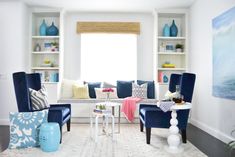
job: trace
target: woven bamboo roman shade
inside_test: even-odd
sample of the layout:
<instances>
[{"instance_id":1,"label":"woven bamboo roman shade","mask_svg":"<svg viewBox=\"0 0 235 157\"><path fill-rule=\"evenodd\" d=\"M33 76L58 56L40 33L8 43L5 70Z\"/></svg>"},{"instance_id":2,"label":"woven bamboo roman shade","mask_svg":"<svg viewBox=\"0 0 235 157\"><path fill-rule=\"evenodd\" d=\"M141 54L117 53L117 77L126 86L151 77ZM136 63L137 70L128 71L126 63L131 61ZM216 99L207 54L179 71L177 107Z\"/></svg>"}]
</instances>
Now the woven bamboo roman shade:
<instances>
[{"instance_id":1,"label":"woven bamboo roman shade","mask_svg":"<svg viewBox=\"0 0 235 157\"><path fill-rule=\"evenodd\" d=\"M138 22L77 22L77 33L125 33L136 34L140 34L140 23Z\"/></svg>"}]
</instances>

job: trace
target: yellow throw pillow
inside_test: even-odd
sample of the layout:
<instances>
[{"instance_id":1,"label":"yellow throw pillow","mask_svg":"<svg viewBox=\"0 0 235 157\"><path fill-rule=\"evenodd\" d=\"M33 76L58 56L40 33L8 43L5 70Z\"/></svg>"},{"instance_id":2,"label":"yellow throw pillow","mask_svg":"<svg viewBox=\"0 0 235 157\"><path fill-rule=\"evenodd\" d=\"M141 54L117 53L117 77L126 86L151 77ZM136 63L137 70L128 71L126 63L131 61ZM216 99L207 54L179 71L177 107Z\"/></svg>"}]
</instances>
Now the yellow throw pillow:
<instances>
[{"instance_id":1,"label":"yellow throw pillow","mask_svg":"<svg viewBox=\"0 0 235 157\"><path fill-rule=\"evenodd\" d=\"M73 98L78 99L89 99L90 97L89 96L89 92L88 85L87 84L83 85L74 84L73 87Z\"/></svg>"}]
</instances>

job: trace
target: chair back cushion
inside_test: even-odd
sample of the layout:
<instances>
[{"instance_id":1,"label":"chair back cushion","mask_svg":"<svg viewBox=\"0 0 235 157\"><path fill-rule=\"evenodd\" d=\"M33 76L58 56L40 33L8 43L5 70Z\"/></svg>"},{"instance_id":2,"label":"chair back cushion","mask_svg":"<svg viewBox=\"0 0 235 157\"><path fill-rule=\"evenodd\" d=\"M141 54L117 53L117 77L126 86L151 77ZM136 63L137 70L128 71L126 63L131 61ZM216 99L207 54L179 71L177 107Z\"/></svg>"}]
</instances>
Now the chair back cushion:
<instances>
[{"instance_id":1,"label":"chair back cushion","mask_svg":"<svg viewBox=\"0 0 235 157\"><path fill-rule=\"evenodd\" d=\"M171 74L170 79L169 86L169 90L172 94L173 93L176 91L176 85L180 85L181 81L181 76L183 75L179 74Z\"/></svg>"},{"instance_id":2,"label":"chair back cushion","mask_svg":"<svg viewBox=\"0 0 235 157\"><path fill-rule=\"evenodd\" d=\"M176 91L176 85L180 85L180 91L181 93L184 97L184 101L189 102L193 101L192 100L193 93L194 87L196 76L195 74L191 73L184 73L182 74L171 74L169 86L169 91L172 92L172 93Z\"/></svg>"},{"instance_id":3,"label":"chair back cushion","mask_svg":"<svg viewBox=\"0 0 235 157\"><path fill-rule=\"evenodd\" d=\"M31 74L27 74L24 72L16 72L18 73L13 73L13 80L15 92L17 103L18 111L21 112L28 112L32 111L32 107L30 98L29 89L30 88L37 90L41 89L41 85L40 74L36 73Z\"/></svg>"},{"instance_id":4,"label":"chair back cushion","mask_svg":"<svg viewBox=\"0 0 235 157\"><path fill-rule=\"evenodd\" d=\"M191 73L183 73L182 76L180 86L181 90L180 88L181 93L184 97L184 101L189 102L193 101L192 100L192 99L194 88L196 77L196 75Z\"/></svg>"}]
</instances>

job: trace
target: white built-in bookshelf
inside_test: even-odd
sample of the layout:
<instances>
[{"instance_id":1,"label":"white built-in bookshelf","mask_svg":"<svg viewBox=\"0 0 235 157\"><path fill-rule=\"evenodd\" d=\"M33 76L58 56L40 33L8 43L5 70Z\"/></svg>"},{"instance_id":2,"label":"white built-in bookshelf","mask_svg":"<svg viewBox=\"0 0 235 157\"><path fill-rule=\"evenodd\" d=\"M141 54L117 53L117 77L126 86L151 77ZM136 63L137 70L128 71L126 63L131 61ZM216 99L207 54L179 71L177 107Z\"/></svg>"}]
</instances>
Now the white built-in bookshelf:
<instances>
[{"instance_id":1,"label":"white built-in bookshelf","mask_svg":"<svg viewBox=\"0 0 235 157\"><path fill-rule=\"evenodd\" d=\"M32 72L36 72L41 74L41 79L44 84L54 84L60 81L62 70L62 58L63 50L62 25L62 11L58 10L34 8L32 9L31 18L31 45L30 49L31 59L31 70ZM58 28L59 32L58 35L54 36L46 36L48 35L41 36L40 33L40 26L42 23L44 19L48 27L54 22L54 25ZM39 50L38 48L38 44L40 48Z\"/></svg>"},{"instance_id":2,"label":"white built-in bookshelf","mask_svg":"<svg viewBox=\"0 0 235 157\"><path fill-rule=\"evenodd\" d=\"M154 15L155 19L154 26L155 31L154 32L154 79L157 83L156 90L157 95L156 95L158 99L163 99L165 94L168 89L169 84L170 76L173 73L182 73L186 71L187 71L188 66L187 65L188 43L188 14L186 9L177 9L175 10L167 9L165 10L155 10ZM170 27L172 23L173 19L178 29L178 35L175 37L165 37L163 34L163 29L166 23ZM184 47L182 51L183 52L177 52L175 48L176 44L180 44ZM165 63L169 63L174 65L176 67L172 68L167 68L163 67L164 62ZM167 49L167 45L172 45L170 46L174 49ZM166 78L164 82L163 75Z\"/></svg>"}]
</instances>

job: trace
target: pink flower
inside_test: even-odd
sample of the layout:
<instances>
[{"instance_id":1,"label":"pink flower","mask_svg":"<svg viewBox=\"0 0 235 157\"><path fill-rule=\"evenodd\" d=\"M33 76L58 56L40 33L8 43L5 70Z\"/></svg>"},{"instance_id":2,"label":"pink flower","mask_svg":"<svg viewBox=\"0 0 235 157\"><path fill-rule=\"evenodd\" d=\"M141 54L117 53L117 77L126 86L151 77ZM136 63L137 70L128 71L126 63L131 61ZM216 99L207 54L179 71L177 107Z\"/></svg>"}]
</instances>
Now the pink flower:
<instances>
[{"instance_id":1,"label":"pink flower","mask_svg":"<svg viewBox=\"0 0 235 157\"><path fill-rule=\"evenodd\" d=\"M101 91L104 92L113 92L115 91L111 88L105 88Z\"/></svg>"}]
</instances>

